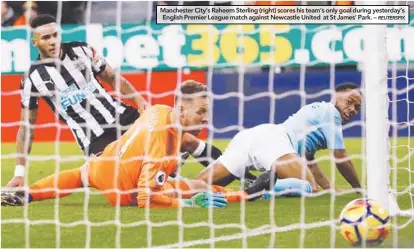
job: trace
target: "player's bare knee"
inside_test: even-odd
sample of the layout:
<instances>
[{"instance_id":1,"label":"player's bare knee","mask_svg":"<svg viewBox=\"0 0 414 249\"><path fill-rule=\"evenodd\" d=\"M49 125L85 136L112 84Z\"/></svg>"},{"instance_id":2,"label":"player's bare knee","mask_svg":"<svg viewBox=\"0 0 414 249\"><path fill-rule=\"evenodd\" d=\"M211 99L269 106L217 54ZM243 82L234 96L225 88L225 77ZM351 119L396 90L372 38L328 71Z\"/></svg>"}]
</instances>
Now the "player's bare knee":
<instances>
[{"instance_id":1,"label":"player's bare knee","mask_svg":"<svg viewBox=\"0 0 414 249\"><path fill-rule=\"evenodd\" d=\"M185 181L191 190L192 189L197 190L204 191L208 190L208 184L206 182L199 180L193 180L189 181Z\"/></svg>"}]
</instances>

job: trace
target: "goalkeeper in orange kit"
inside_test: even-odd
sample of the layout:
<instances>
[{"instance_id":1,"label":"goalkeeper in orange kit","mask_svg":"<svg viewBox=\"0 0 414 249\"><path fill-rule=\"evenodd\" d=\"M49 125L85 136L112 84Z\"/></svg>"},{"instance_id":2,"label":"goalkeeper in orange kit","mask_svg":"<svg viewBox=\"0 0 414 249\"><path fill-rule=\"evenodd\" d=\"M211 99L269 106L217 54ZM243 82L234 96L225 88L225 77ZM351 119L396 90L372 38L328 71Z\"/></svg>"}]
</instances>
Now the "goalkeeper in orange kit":
<instances>
[{"instance_id":1,"label":"goalkeeper in orange kit","mask_svg":"<svg viewBox=\"0 0 414 249\"><path fill-rule=\"evenodd\" d=\"M60 172L57 176L51 175L31 185L27 194L5 192L1 194L1 205L18 206L33 201L37 201L67 196L72 193L74 189L85 187L92 187L100 190L112 205L137 205L141 207L169 207L173 208L182 207L225 207L228 201L236 201L240 199L236 192L217 186L209 186L205 183L197 180L167 181L168 176L176 171L181 144L181 138L184 133L198 134L202 126L208 122L209 100L206 87L196 81L185 81L180 88L180 96L176 96L176 104L174 108L162 105L156 105L147 109L139 119L130 127L128 131L117 140L108 145L100 156L92 157L83 167Z\"/></svg>"}]
</instances>

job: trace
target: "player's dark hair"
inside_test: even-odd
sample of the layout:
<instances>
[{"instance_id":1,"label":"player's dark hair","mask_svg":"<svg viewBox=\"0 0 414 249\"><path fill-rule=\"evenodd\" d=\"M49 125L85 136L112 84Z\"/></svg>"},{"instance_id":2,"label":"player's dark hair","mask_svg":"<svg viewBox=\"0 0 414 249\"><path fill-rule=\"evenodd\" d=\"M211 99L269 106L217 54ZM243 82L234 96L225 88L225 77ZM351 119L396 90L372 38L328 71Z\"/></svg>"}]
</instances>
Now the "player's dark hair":
<instances>
[{"instance_id":1,"label":"player's dark hair","mask_svg":"<svg viewBox=\"0 0 414 249\"><path fill-rule=\"evenodd\" d=\"M176 102L178 97L182 98L180 99L182 100L188 100L199 97L208 97L207 91L207 87L199 82L192 80L188 80L184 82L183 82L180 87L176 94Z\"/></svg>"},{"instance_id":2,"label":"player's dark hair","mask_svg":"<svg viewBox=\"0 0 414 249\"><path fill-rule=\"evenodd\" d=\"M349 89L353 90L354 89L358 89L360 88L357 84L349 82L345 82L347 83L342 83L337 86L335 90L336 92L340 92L345 91Z\"/></svg>"},{"instance_id":3,"label":"player's dark hair","mask_svg":"<svg viewBox=\"0 0 414 249\"><path fill-rule=\"evenodd\" d=\"M31 28L34 29L40 26L45 25L47 24L56 22L56 20L54 16L47 14L42 14L33 19L30 23Z\"/></svg>"}]
</instances>

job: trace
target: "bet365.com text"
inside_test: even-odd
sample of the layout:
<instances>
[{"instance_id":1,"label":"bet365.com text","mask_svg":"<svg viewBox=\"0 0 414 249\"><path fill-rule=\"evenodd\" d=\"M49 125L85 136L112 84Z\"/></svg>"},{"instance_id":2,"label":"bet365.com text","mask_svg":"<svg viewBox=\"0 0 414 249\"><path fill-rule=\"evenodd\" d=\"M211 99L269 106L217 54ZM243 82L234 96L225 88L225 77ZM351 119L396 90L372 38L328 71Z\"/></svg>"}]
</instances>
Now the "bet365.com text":
<instances>
[{"instance_id":1,"label":"bet365.com text","mask_svg":"<svg viewBox=\"0 0 414 249\"><path fill-rule=\"evenodd\" d=\"M395 6L364 6L359 6L157 6L157 24L256 24L352 24L409 24L409 6L405 5Z\"/></svg>"}]
</instances>

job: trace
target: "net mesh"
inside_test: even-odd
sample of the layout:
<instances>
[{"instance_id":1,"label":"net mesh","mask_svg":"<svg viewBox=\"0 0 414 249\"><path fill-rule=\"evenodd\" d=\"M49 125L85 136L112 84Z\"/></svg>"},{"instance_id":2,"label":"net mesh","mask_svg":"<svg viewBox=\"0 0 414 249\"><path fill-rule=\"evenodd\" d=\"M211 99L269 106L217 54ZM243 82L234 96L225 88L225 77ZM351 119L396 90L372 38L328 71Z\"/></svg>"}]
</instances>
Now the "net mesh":
<instances>
[{"instance_id":1,"label":"net mesh","mask_svg":"<svg viewBox=\"0 0 414 249\"><path fill-rule=\"evenodd\" d=\"M125 238L121 235L124 229L146 227L146 243L142 247L181 247L198 246L206 247L227 246L219 242L239 241L241 247L250 247L250 238L261 236L269 247L285 247L284 240L278 240L277 235L290 231L299 231L294 236L299 241L295 244L286 244L290 247L305 247L311 238L314 231L324 227L329 229L327 246L336 247L338 239L337 209L342 205L341 199L353 193L350 189L332 195L321 204L311 204L331 190L323 191L313 194L313 199L302 198L292 205L299 205L299 212L294 213L298 218L289 223L278 221L277 216L290 216L276 212L281 206L290 204L282 202L278 206L278 200L248 208L251 204L243 201L238 208L227 214L239 217L238 221L230 224L217 210L209 209L206 220L188 222L186 215L192 215L181 209L176 210L176 219L164 221L154 217L154 210L144 209L143 214L129 222L122 222L122 207L116 206L112 218L94 221L91 214L95 208L93 196L102 194L85 187L72 191L75 195L84 193L84 198L78 204L78 210L82 209L82 219L70 222L64 220L66 205L58 198L48 201L48 205L53 205L53 218L41 218L31 215L30 211L37 207L24 206L22 216L17 218L2 213L2 233L6 227L13 223L24 224L24 229L15 235L24 237L24 244L20 245L28 248L36 246L37 240L31 234L31 227L49 224L54 226L55 240L54 246L58 248L63 247L61 239L65 234L61 232L67 228L85 227L85 244L79 247L90 248L93 244L93 230L97 227L116 227L109 236L113 238L113 243L106 246L122 248ZM338 82L339 76L357 68L346 69L340 67L334 55L329 66L324 67L322 80L328 79L325 87L316 88L308 84L308 72L317 71L315 65L323 61L308 58L307 36L326 30L334 30L341 33L353 28L353 25L332 25L318 26L292 25L289 29L300 32L300 49L294 51L295 59L286 62L282 65L274 64L263 70L268 72L266 85L259 85L254 75L262 72L261 65L243 63L244 55L249 53L248 49L238 54L235 63L224 63L206 67L206 83L213 95L210 130L206 141L210 142L223 136L230 137L239 131L254 125L255 121L245 119L252 115L249 105L260 106L261 102L256 101L266 99L265 113L267 117L260 120L272 123L279 123L284 118L281 114L288 103L298 108L313 102L330 99ZM414 86L414 65L408 60L404 63L394 62L390 64L388 77L390 112L390 189L396 197L399 204L406 215L414 211L414 170L412 164L414 150L411 135L414 124L413 106ZM34 152L25 156L29 162L37 167L29 168L27 175L36 175L40 162L55 163L52 173L57 173L66 167L79 166L79 161L87 159L82 155L67 154L60 140L61 130L68 128L60 124L57 118L54 123L35 124L35 129L57 126L57 135L54 144L54 155L44 155ZM160 31L151 29L151 14L146 17L145 26L134 27L129 30L122 27L122 2L118 2L113 13L116 17L113 29L119 40L133 30L144 30L151 35ZM256 26L247 32L240 24L231 31L246 36L267 32L271 34L284 33L285 26ZM316 158L330 174L330 180L333 185L345 187L344 181L338 181L333 157L328 154L322 154ZM155 71L150 67L146 69L145 90L141 92L151 104L153 98L159 98L172 95L174 91L155 93L150 90ZM399 247L398 233L413 226L414 216L403 220L393 219L392 247ZM350 159L364 163L365 140L358 138L346 144L352 146L358 144L356 149L351 148ZM153 236L155 229L178 226L178 239L165 243L162 238ZM252 226L246 219L253 208L269 213L269 219L256 226ZM208 65L214 65L213 51L214 34L209 27L199 26L198 33L203 29L208 32L206 46ZM231 105L232 112L237 113L237 121L228 126L214 121L233 114L216 111L224 104ZM364 124L363 120L356 120L344 126L345 135L351 128L354 132L363 134ZM14 160L18 155L14 152L2 153L2 174L5 167L13 167ZM298 75L293 86L285 86L281 74L289 74L289 70ZM229 86L225 89L218 88L216 84L224 84L215 76L224 72L237 76L225 78ZM312 215L309 209L321 208L327 211L318 221L308 217ZM97 25L91 22L92 3L88 1L86 9L86 25ZM179 67L177 77L174 79L178 86L189 69ZM3 128L21 125L18 120L0 123ZM363 184L367 177L365 167L360 167L358 173ZM2 97L16 95L20 95L20 90L2 91ZM270 58L277 57L278 49L271 43L270 48ZM62 14L62 2L58 2L57 20L59 24ZM247 39L237 39L235 46L244 47ZM393 28L413 30L414 24L412 20L409 25ZM198 228L209 228L195 235L188 231ZM332 51L336 51L339 45L336 41L329 43ZM79 27L62 30L68 34L77 31ZM404 45L405 50L401 56L408 58L408 45ZM152 5L148 3L147 12L153 13ZM341 63L352 62L351 58L344 58ZM188 166L184 166L182 175L187 176L185 171ZM220 232L229 228L232 232L225 233ZM362 116L371 110L363 110ZM28 31L26 40L31 39ZM9 245L3 238L2 244ZM217 216L223 219L217 223ZM178 28L182 33L187 30ZM129 66L125 61L122 66ZM405 44L411 42L406 38ZM119 92L119 86L115 91Z\"/></svg>"}]
</instances>

